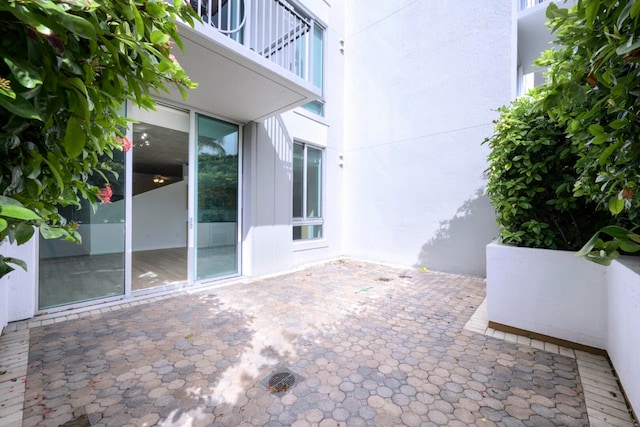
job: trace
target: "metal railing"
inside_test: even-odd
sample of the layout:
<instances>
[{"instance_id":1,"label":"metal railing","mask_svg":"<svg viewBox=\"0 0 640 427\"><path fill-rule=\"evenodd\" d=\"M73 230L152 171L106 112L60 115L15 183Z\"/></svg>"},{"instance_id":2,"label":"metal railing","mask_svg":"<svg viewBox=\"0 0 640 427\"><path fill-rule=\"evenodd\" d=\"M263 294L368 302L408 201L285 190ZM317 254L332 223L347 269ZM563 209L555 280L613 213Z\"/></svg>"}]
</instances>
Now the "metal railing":
<instances>
[{"instance_id":1,"label":"metal railing","mask_svg":"<svg viewBox=\"0 0 640 427\"><path fill-rule=\"evenodd\" d=\"M306 80L310 79L312 31L313 22L297 12L291 4L284 0L190 0L190 4L202 18L204 22L209 24L218 31L300 77Z\"/></svg>"},{"instance_id":2,"label":"metal railing","mask_svg":"<svg viewBox=\"0 0 640 427\"><path fill-rule=\"evenodd\" d=\"M519 3L519 10L523 10L534 6L538 4L545 2L549 0L520 0Z\"/></svg>"}]
</instances>

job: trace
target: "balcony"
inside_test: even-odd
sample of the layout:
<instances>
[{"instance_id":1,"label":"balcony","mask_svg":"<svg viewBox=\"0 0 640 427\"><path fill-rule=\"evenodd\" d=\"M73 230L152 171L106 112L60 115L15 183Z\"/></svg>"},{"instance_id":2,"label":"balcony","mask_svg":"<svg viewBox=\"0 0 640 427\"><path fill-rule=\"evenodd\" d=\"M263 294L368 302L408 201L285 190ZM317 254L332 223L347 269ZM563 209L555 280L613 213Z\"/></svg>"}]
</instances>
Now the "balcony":
<instances>
[{"instance_id":1,"label":"balcony","mask_svg":"<svg viewBox=\"0 0 640 427\"><path fill-rule=\"evenodd\" d=\"M198 89L190 93L189 105L239 122L259 121L322 97L321 85L316 82L313 71L320 69L322 64L314 64L314 43L322 43L322 35L318 38L314 31L317 27L312 20L302 15L284 0L191 0L191 5L202 18L203 23L196 23L194 28L180 23L179 28L185 47L184 53L178 51L174 54L192 79L200 84ZM178 94L173 94L174 100L181 100Z\"/></svg>"},{"instance_id":2,"label":"balcony","mask_svg":"<svg viewBox=\"0 0 640 427\"><path fill-rule=\"evenodd\" d=\"M546 2L547 0L520 0L518 6L519 10L524 10Z\"/></svg>"},{"instance_id":3,"label":"balcony","mask_svg":"<svg viewBox=\"0 0 640 427\"><path fill-rule=\"evenodd\" d=\"M518 48L518 68L520 77L529 75L530 84L527 87L540 84L543 80L541 72L534 63L543 51L552 47L554 38L545 23L549 20L546 16L546 10L551 1L547 0L521 0L517 3L519 8L517 17L518 21L518 34L517 38ZM569 8L575 4L577 0L559 0L554 2L561 8ZM525 84L521 81L520 84L522 89Z\"/></svg>"}]
</instances>

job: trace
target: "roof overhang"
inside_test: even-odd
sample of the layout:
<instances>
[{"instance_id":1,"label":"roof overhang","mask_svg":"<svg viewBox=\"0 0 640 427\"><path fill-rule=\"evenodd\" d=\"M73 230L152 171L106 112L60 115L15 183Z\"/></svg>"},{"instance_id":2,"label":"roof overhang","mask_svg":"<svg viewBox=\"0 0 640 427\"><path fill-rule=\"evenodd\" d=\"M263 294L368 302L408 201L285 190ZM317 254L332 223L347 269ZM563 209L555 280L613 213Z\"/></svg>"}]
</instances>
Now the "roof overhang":
<instances>
[{"instance_id":1,"label":"roof overhang","mask_svg":"<svg viewBox=\"0 0 640 427\"><path fill-rule=\"evenodd\" d=\"M217 31L208 25L196 23L195 29L178 22L181 38L184 44L184 52L176 48L174 54L191 79L199 84L197 89L189 91L187 105L241 123L263 120L321 97L321 91L310 83L274 63ZM181 103L185 102L176 89L171 92L170 98Z\"/></svg>"}]
</instances>

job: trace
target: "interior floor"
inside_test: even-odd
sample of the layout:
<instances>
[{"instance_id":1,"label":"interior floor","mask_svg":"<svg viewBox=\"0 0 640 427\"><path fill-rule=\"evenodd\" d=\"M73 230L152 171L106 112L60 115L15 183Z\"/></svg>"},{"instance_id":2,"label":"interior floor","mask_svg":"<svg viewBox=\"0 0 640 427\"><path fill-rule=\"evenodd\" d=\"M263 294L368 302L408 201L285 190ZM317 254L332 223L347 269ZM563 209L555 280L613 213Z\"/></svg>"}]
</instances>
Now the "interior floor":
<instances>
[{"instance_id":1,"label":"interior floor","mask_svg":"<svg viewBox=\"0 0 640 427\"><path fill-rule=\"evenodd\" d=\"M103 255L79 256L41 259L39 269L39 309L43 309L68 304L124 294L124 254L105 254ZM187 282L188 248L172 248L132 252L132 273L131 277L132 291L134 291ZM197 280L233 274L237 271L236 246L226 246L197 249Z\"/></svg>"}]
</instances>

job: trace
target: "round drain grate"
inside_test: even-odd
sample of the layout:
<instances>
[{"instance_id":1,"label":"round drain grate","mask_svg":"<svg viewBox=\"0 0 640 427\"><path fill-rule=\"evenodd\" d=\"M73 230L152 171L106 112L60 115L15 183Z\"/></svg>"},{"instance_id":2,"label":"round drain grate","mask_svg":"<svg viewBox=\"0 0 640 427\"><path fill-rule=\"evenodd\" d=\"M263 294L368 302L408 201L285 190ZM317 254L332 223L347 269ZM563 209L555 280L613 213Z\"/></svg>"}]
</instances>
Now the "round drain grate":
<instances>
[{"instance_id":1,"label":"round drain grate","mask_svg":"<svg viewBox=\"0 0 640 427\"><path fill-rule=\"evenodd\" d=\"M287 372L279 372L274 374L269 378L268 382L268 386L269 390L273 393L277 393L286 391L294 385L296 380L295 375L291 373Z\"/></svg>"}]
</instances>

